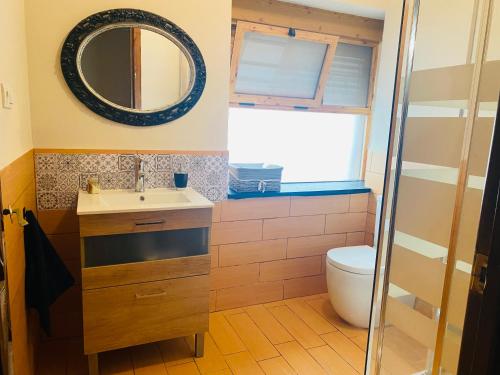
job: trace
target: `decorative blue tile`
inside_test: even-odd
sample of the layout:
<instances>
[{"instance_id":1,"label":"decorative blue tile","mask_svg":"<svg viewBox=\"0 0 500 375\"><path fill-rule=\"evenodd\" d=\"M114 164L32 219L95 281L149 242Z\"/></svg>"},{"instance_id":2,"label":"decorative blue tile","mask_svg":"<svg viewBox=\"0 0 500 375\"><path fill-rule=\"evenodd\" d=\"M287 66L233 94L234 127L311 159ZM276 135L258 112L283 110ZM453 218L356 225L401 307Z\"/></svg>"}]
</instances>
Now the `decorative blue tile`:
<instances>
[{"instance_id":1,"label":"decorative blue tile","mask_svg":"<svg viewBox=\"0 0 500 375\"><path fill-rule=\"evenodd\" d=\"M78 172L82 173L97 172L99 169L99 155L97 154L82 154L78 156L79 167L78 168Z\"/></svg>"},{"instance_id":2,"label":"decorative blue tile","mask_svg":"<svg viewBox=\"0 0 500 375\"><path fill-rule=\"evenodd\" d=\"M157 156L157 171L162 172L170 172L171 174L172 168L172 156L167 154L162 154Z\"/></svg>"},{"instance_id":3,"label":"decorative blue tile","mask_svg":"<svg viewBox=\"0 0 500 375\"><path fill-rule=\"evenodd\" d=\"M42 193L37 193L37 204L38 208L42 210L46 210L57 209L58 207L58 202L57 195L56 193L48 192L40 192Z\"/></svg>"},{"instance_id":4,"label":"decorative blue tile","mask_svg":"<svg viewBox=\"0 0 500 375\"><path fill-rule=\"evenodd\" d=\"M49 153L51 154L49 154L44 153L40 154L36 154L35 157L35 167L38 172L49 172L56 171L58 167L58 154Z\"/></svg>"},{"instance_id":5,"label":"decorative blue tile","mask_svg":"<svg viewBox=\"0 0 500 375\"><path fill-rule=\"evenodd\" d=\"M78 171L79 163L79 155L75 154L59 154L58 161L58 171L65 172L76 172Z\"/></svg>"},{"instance_id":6,"label":"decorative blue tile","mask_svg":"<svg viewBox=\"0 0 500 375\"><path fill-rule=\"evenodd\" d=\"M122 155L119 155L119 159L118 170L121 171L134 171L136 155L126 154Z\"/></svg>"},{"instance_id":7,"label":"decorative blue tile","mask_svg":"<svg viewBox=\"0 0 500 375\"><path fill-rule=\"evenodd\" d=\"M62 192L71 192L78 191L80 183L79 179L80 175L75 172L65 172L57 174L57 185L56 190Z\"/></svg>"},{"instance_id":8,"label":"decorative blue tile","mask_svg":"<svg viewBox=\"0 0 500 375\"><path fill-rule=\"evenodd\" d=\"M57 186L57 173L53 172L49 170L50 171L46 171L40 172L36 175L36 187L37 191L42 192L52 191L56 190Z\"/></svg>"},{"instance_id":9,"label":"decorative blue tile","mask_svg":"<svg viewBox=\"0 0 500 375\"><path fill-rule=\"evenodd\" d=\"M118 170L119 166L119 155L117 154L99 154L98 157L98 171L102 173L103 172L115 172Z\"/></svg>"},{"instance_id":10,"label":"decorative blue tile","mask_svg":"<svg viewBox=\"0 0 500 375\"><path fill-rule=\"evenodd\" d=\"M139 157L146 161L145 180L147 188L173 188L173 172L182 170L189 174L189 185L211 200L217 201L226 199L227 191L228 161L227 156L176 154L84 154L54 154L36 154L35 159L38 208L42 210L75 208L78 190L87 188L87 182L89 178L97 178L102 189L134 189L134 176L135 158Z\"/></svg>"}]
</instances>

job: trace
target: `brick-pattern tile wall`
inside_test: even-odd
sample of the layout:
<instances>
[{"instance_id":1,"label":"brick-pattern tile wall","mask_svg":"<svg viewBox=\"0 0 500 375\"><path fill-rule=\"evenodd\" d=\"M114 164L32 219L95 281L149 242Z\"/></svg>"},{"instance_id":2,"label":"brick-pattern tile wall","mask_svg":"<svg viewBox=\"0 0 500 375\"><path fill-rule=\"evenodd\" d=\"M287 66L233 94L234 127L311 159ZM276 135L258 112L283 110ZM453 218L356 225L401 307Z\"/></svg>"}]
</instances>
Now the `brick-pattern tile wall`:
<instances>
[{"instance_id":1,"label":"brick-pattern tile wall","mask_svg":"<svg viewBox=\"0 0 500 375\"><path fill-rule=\"evenodd\" d=\"M211 311L222 310L261 303L326 292L326 252L332 248L373 243L372 223L375 211L371 209L369 194L344 195L311 197L288 197L229 200L217 203L214 212L212 231Z\"/></svg>"}]
</instances>

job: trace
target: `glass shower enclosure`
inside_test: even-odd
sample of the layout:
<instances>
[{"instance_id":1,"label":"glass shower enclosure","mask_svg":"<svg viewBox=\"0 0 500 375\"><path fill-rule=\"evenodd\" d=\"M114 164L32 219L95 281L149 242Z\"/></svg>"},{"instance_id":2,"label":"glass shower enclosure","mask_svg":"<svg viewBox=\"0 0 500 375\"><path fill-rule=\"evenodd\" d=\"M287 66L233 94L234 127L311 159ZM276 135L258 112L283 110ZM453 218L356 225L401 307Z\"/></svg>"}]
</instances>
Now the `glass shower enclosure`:
<instances>
[{"instance_id":1,"label":"glass shower enclosure","mask_svg":"<svg viewBox=\"0 0 500 375\"><path fill-rule=\"evenodd\" d=\"M370 334L370 345L367 357L367 373L400 375L421 374L457 374L465 313L474 261L477 234L500 89L500 0L407 0L405 6L395 101L389 148L380 235Z\"/></svg>"}]
</instances>

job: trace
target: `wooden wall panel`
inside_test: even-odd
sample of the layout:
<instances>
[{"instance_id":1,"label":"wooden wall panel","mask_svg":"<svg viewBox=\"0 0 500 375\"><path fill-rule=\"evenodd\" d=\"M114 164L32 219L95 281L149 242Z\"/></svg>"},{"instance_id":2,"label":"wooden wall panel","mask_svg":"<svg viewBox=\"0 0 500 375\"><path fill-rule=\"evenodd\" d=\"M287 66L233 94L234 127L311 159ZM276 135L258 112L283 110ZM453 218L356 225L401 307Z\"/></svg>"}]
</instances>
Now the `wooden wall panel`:
<instances>
[{"instance_id":1,"label":"wooden wall panel","mask_svg":"<svg viewBox=\"0 0 500 375\"><path fill-rule=\"evenodd\" d=\"M272 0L233 0L232 15L232 19L260 23L284 27L291 27L302 30L325 33L351 39L359 39L372 42L380 42L382 38L384 20L379 20L339 13L298 5Z\"/></svg>"},{"instance_id":2,"label":"wooden wall panel","mask_svg":"<svg viewBox=\"0 0 500 375\"><path fill-rule=\"evenodd\" d=\"M7 274L8 295L12 333L13 369L15 374L31 375L35 373L35 354L38 338L38 325L35 316L26 310L25 299L25 267L23 229L17 224L17 219L14 215L12 224L8 217L3 217ZM36 206L33 151L29 151L3 169L0 173L0 179L1 201L4 208L10 206L21 210L25 208L31 210L36 214Z\"/></svg>"}]
</instances>

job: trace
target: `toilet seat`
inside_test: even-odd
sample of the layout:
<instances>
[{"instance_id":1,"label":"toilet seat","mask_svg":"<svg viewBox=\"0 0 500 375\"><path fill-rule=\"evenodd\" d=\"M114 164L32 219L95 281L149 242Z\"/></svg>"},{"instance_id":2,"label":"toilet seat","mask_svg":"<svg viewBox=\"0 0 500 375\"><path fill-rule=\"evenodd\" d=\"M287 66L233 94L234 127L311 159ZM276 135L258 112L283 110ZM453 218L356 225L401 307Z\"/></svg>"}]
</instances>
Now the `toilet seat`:
<instances>
[{"instance_id":1,"label":"toilet seat","mask_svg":"<svg viewBox=\"0 0 500 375\"><path fill-rule=\"evenodd\" d=\"M360 246L354 246L332 249L327 252L327 262L331 265L339 269L350 273L362 275L374 275L376 258L376 251L371 247L364 245Z\"/></svg>"}]
</instances>

